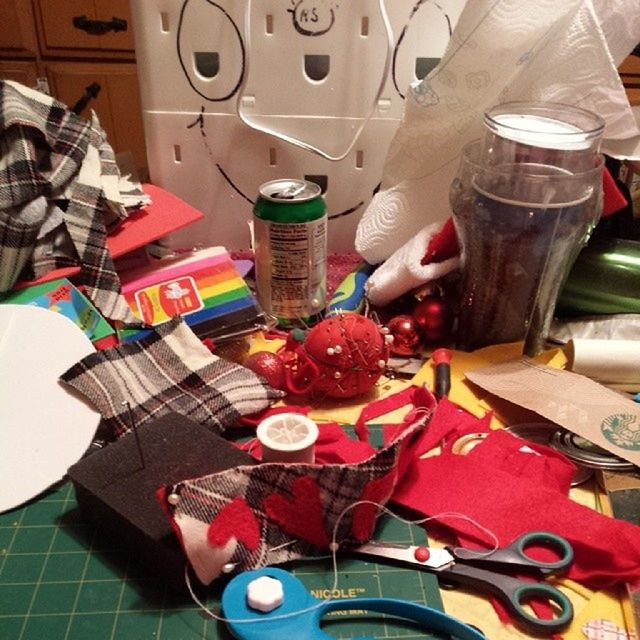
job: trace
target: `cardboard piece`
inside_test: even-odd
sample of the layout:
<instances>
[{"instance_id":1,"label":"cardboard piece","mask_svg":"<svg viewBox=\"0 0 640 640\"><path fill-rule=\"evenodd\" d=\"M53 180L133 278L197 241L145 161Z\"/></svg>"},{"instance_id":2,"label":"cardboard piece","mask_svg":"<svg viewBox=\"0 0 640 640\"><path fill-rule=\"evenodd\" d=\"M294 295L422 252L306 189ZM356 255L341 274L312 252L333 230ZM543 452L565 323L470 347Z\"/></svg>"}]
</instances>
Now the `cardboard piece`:
<instances>
[{"instance_id":1,"label":"cardboard piece","mask_svg":"<svg viewBox=\"0 0 640 640\"><path fill-rule=\"evenodd\" d=\"M58 312L72 320L85 334L94 343L99 341L108 336L115 335L115 331L90 301L72 284L67 279L64 278L29 287L12 293L3 298L2 303L32 305Z\"/></svg>"},{"instance_id":2,"label":"cardboard piece","mask_svg":"<svg viewBox=\"0 0 640 640\"><path fill-rule=\"evenodd\" d=\"M99 414L59 384L58 377L79 360L96 350L80 328L63 315L33 305L0 305L0 435L2 442L0 449L0 512L11 509L33 498L64 477L69 466L77 461L87 450L98 427Z\"/></svg>"},{"instance_id":3,"label":"cardboard piece","mask_svg":"<svg viewBox=\"0 0 640 640\"><path fill-rule=\"evenodd\" d=\"M256 325L266 324L266 320L261 311L253 294L241 276L226 249L222 247L212 247L180 255L175 258L162 259L145 266L121 274L122 292L133 313L148 327L159 326L179 314L199 337L215 337L243 329L254 329ZM120 339L125 342L141 338L150 333L149 329L124 329L119 332Z\"/></svg>"},{"instance_id":4,"label":"cardboard piece","mask_svg":"<svg viewBox=\"0 0 640 640\"><path fill-rule=\"evenodd\" d=\"M612 453L636 465L640 465L640 405L584 376L543 365L529 358L524 358L467 372L467 379L487 391L520 406L527 408Z\"/></svg>"}]
</instances>

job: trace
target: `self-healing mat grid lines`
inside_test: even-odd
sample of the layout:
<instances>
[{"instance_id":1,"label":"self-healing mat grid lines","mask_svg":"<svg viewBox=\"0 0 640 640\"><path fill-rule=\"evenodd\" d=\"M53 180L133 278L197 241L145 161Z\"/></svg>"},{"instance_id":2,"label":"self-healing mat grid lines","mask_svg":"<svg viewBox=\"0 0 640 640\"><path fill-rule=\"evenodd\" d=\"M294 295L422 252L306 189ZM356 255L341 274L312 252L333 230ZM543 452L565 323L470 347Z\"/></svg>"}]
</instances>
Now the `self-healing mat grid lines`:
<instances>
[{"instance_id":1,"label":"self-healing mat grid lines","mask_svg":"<svg viewBox=\"0 0 640 640\"><path fill-rule=\"evenodd\" d=\"M231 638L223 624L207 618L187 595L181 597L168 590L163 580L153 578L131 562L129 556L113 542L101 540L99 531L84 522L77 507L72 486L66 483L22 508L0 515L0 639L5 640L160 640L186 640ZM342 558L336 597L380 596L400 598L428 604L436 608L442 607L434 576L428 573L353 559ZM377 617L333 615L325 618L325 631L337 638L367 635L383 638L410 640L428 637L424 631L398 621L388 622ZM329 561L298 563L293 571L317 597L326 597L333 578ZM415 544L424 543L424 530L385 518L377 536L388 540ZM220 594L211 589L206 601L216 612Z\"/></svg>"}]
</instances>

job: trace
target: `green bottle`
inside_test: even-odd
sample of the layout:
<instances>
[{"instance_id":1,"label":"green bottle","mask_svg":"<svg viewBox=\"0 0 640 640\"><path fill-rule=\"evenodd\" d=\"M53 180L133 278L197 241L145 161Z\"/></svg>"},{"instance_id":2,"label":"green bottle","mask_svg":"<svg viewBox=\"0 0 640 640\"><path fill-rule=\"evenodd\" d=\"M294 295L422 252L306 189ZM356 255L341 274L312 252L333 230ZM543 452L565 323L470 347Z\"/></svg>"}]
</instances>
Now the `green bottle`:
<instances>
[{"instance_id":1,"label":"green bottle","mask_svg":"<svg viewBox=\"0 0 640 640\"><path fill-rule=\"evenodd\" d=\"M631 313L640 313L640 242L628 240L596 238L592 240L586 248L581 251L569 274L557 301L555 315L561 318L591 315Z\"/></svg>"}]
</instances>

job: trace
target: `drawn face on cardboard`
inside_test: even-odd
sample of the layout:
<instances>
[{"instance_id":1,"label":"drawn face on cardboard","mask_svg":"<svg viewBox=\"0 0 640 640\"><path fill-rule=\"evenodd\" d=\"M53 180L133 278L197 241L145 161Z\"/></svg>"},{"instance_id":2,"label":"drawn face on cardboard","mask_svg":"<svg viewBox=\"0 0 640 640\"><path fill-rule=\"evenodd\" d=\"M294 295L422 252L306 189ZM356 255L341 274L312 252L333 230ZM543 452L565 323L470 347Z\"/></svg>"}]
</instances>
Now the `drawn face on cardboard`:
<instances>
[{"instance_id":1,"label":"drawn face on cardboard","mask_svg":"<svg viewBox=\"0 0 640 640\"><path fill-rule=\"evenodd\" d=\"M248 33L245 29L245 3L231 0L184 0L180 15L176 49L181 69L191 89L202 101L200 119L188 122L194 141L207 146L207 159L216 166L219 180L246 202L248 216L260 183L283 176L309 178L323 187L332 224L340 235L353 236L357 220L375 191L381 177L386 151L402 113L404 96L408 85L435 65L449 37L451 24L457 19L457 13L446 14L440 3L406 1L404 11L394 10L392 21L394 46L387 77L383 79L387 50L386 33L377 0L372 0L365 5L327 0L294 0L266 5L252 1ZM345 159L334 163L305 150L301 150L264 133L265 128L334 153L342 152L354 137L355 123L367 117L383 80L385 85L372 118ZM216 118L215 124L208 114L235 116L240 112L245 123L263 131L247 146L238 138L253 135L249 130L245 135L231 118ZM433 37L423 38L426 29L438 31ZM462 5L463 0L449 0L449 4Z\"/></svg>"}]
</instances>

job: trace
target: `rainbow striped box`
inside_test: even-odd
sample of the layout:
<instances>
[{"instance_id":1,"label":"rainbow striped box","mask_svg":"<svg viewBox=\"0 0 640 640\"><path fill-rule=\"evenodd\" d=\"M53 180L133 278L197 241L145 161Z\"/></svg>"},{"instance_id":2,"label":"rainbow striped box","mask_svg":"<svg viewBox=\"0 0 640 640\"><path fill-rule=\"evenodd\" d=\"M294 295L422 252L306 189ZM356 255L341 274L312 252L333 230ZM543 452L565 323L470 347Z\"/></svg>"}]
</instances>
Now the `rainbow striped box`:
<instances>
[{"instance_id":1,"label":"rainbow striped box","mask_svg":"<svg viewBox=\"0 0 640 640\"><path fill-rule=\"evenodd\" d=\"M157 326L180 314L199 337L217 337L255 328L266 321L253 294L239 273L226 249L222 247L211 247L176 258L159 260L150 265L120 274L123 294L134 314L148 327ZM123 329L118 332L121 341L128 342L140 339L149 333L150 329Z\"/></svg>"}]
</instances>

